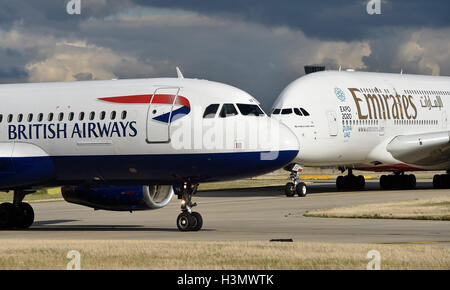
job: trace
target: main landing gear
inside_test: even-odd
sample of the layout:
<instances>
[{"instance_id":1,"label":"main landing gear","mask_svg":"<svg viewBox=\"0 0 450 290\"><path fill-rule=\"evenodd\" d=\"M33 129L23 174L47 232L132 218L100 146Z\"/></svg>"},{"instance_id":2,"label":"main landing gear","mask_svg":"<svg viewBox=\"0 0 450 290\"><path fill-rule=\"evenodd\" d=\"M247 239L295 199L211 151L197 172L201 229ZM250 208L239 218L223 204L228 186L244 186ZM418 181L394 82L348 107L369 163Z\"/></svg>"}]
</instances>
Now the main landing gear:
<instances>
[{"instance_id":1,"label":"main landing gear","mask_svg":"<svg viewBox=\"0 0 450 290\"><path fill-rule=\"evenodd\" d=\"M301 172L301 168L299 165L295 165L292 169L291 167L291 172L289 178L291 181L286 184L285 187L285 195L288 197L292 197L296 195L300 197L305 197L307 194L307 187L305 183L301 182L299 172Z\"/></svg>"},{"instance_id":2,"label":"main landing gear","mask_svg":"<svg viewBox=\"0 0 450 290\"><path fill-rule=\"evenodd\" d=\"M348 169L348 175L346 176L338 176L336 180L336 188L339 190L363 190L365 187L365 180L364 176L361 175L357 176L353 175L352 169ZM340 168L342 174L345 170L344 168Z\"/></svg>"},{"instance_id":3,"label":"main landing gear","mask_svg":"<svg viewBox=\"0 0 450 290\"><path fill-rule=\"evenodd\" d=\"M380 178L380 188L383 189L414 189L416 186L416 179L415 175L407 175L403 173L405 172L395 172L394 175L382 175Z\"/></svg>"},{"instance_id":4,"label":"main landing gear","mask_svg":"<svg viewBox=\"0 0 450 290\"><path fill-rule=\"evenodd\" d=\"M435 175L433 179L433 187L439 189L450 188L450 172L448 171L447 170L447 174L439 175Z\"/></svg>"},{"instance_id":5,"label":"main landing gear","mask_svg":"<svg viewBox=\"0 0 450 290\"><path fill-rule=\"evenodd\" d=\"M21 191L14 191L14 198L13 203L4 203L0 204L0 229L27 229L33 224L34 220L34 211L32 207L27 203L22 202L26 194L25 192Z\"/></svg>"},{"instance_id":6,"label":"main landing gear","mask_svg":"<svg viewBox=\"0 0 450 290\"><path fill-rule=\"evenodd\" d=\"M203 224L203 219L201 215L197 212L193 212L192 208L198 204L192 202L192 196L196 193L198 185L194 185L187 183L184 184L179 186L174 186L174 192L178 195L178 199L181 199L181 207L182 213L178 215L177 222L177 226L180 231L198 231L202 228Z\"/></svg>"}]
</instances>

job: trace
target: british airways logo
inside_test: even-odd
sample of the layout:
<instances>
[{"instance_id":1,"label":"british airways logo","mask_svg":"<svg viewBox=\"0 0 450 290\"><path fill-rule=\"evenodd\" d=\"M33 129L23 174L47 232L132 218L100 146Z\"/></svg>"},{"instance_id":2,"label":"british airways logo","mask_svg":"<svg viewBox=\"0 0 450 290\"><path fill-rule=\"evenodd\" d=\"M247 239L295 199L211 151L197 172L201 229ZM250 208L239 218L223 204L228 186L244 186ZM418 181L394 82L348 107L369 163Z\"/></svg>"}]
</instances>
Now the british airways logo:
<instances>
[{"instance_id":1,"label":"british airways logo","mask_svg":"<svg viewBox=\"0 0 450 290\"><path fill-rule=\"evenodd\" d=\"M168 123L175 121L189 114L191 110L191 108L189 100L183 96L178 95L166 94L149 94L145 95L136 95L126 96L112 97L100 98L99 100L116 103L129 104L161 104L166 105L172 107L168 111L156 116L152 116L152 120Z\"/></svg>"},{"instance_id":2,"label":"british airways logo","mask_svg":"<svg viewBox=\"0 0 450 290\"><path fill-rule=\"evenodd\" d=\"M29 140L33 139L37 140L42 139L74 139L97 138L129 137L133 137L137 136L136 121L122 121L118 122L110 122L106 123L94 122L69 124L65 123L35 124L30 124L8 125L8 134L9 140Z\"/></svg>"}]
</instances>

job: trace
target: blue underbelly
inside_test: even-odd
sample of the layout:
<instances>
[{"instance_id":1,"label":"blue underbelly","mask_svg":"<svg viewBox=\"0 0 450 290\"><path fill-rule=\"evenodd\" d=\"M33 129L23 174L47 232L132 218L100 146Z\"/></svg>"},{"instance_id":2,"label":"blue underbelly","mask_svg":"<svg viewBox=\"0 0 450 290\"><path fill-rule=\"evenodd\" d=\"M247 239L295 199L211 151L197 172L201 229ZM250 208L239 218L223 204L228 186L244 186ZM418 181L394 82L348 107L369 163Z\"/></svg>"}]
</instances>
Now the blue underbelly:
<instances>
[{"instance_id":1,"label":"blue underbelly","mask_svg":"<svg viewBox=\"0 0 450 290\"><path fill-rule=\"evenodd\" d=\"M42 185L78 185L84 183L96 183L125 185L152 184L172 184L187 181L198 183L236 179L249 177L264 174L280 168L295 158L299 151L294 150L280 151L276 157L271 160L264 160L261 156L262 152L245 152L198 154L135 155L82 156L27 157L13 158L12 162L14 167L7 170L0 171L0 188L13 188L28 176L28 181L21 182L22 186L31 185L37 186ZM1 160L5 165L12 160Z\"/></svg>"}]
</instances>

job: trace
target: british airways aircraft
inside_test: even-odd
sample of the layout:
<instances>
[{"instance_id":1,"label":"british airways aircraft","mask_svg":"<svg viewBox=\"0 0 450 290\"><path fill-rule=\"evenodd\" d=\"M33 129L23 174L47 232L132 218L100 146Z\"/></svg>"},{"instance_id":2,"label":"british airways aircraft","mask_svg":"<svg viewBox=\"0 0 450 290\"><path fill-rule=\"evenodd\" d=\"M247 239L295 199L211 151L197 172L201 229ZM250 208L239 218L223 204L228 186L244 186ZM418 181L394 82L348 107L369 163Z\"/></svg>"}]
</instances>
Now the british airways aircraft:
<instances>
[{"instance_id":1,"label":"british airways aircraft","mask_svg":"<svg viewBox=\"0 0 450 290\"><path fill-rule=\"evenodd\" d=\"M42 188L61 186L64 199L69 202L103 210L124 211L151 210L165 207L175 194L181 201L181 213L177 219L177 227L182 231L199 231L203 223L201 215L191 210L196 204L191 201L199 183L245 178L269 172L288 164L298 153L298 142L296 136L283 124L274 131L269 123L274 122L261 109L257 101L250 95L234 87L206 80L186 79L179 72L179 78L168 78L0 85L0 191L14 191L13 202L0 204L0 228L29 228L35 219L32 207L23 201L24 197ZM267 146L253 140L255 136L261 139L278 139L282 141ZM224 129L224 124L232 130Z\"/></svg>"},{"instance_id":2,"label":"british airways aircraft","mask_svg":"<svg viewBox=\"0 0 450 290\"><path fill-rule=\"evenodd\" d=\"M365 188L364 176L353 176L353 169L378 172L390 172L394 174L381 176L380 185L381 189L396 188L414 188L416 184L416 176L404 172L431 170L450 170L450 142L447 109L450 97L450 78L446 77L346 71L325 71L307 75L298 79L285 88L274 104L271 115L291 128L299 140L301 151L293 164L285 169L292 170L291 177L292 181L286 185L286 194L291 197L295 192L306 195L306 188L299 181L299 170L304 166L339 168L342 173L347 170L349 175L337 177L336 185L339 190ZM450 187L450 174L434 175L433 183L436 188Z\"/></svg>"}]
</instances>

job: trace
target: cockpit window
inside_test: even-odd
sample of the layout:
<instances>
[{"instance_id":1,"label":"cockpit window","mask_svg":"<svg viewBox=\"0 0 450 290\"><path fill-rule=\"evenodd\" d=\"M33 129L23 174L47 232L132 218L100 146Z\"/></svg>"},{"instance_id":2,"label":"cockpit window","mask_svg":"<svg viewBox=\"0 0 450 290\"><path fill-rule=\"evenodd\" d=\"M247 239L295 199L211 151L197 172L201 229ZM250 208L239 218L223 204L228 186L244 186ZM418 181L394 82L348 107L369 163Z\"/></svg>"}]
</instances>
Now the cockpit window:
<instances>
[{"instance_id":1,"label":"cockpit window","mask_svg":"<svg viewBox=\"0 0 450 290\"><path fill-rule=\"evenodd\" d=\"M238 115L238 113L234 105L232 104L223 104L220 114L220 117L223 118L224 118L232 116Z\"/></svg>"},{"instance_id":2,"label":"cockpit window","mask_svg":"<svg viewBox=\"0 0 450 290\"><path fill-rule=\"evenodd\" d=\"M247 116L261 116L266 114L261 110L259 106L252 104L237 104L237 106L242 115Z\"/></svg>"},{"instance_id":3,"label":"cockpit window","mask_svg":"<svg viewBox=\"0 0 450 290\"><path fill-rule=\"evenodd\" d=\"M294 112L296 115L303 116L303 115L299 108L294 108Z\"/></svg>"},{"instance_id":4,"label":"cockpit window","mask_svg":"<svg viewBox=\"0 0 450 290\"><path fill-rule=\"evenodd\" d=\"M273 115L277 115L281 113L279 112L282 110L278 109L274 109L272 113Z\"/></svg>"},{"instance_id":5,"label":"cockpit window","mask_svg":"<svg viewBox=\"0 0 450 290\"><path fill-rule=\"evenodd\" d=\"M282 115L285 115L292 114L292 109L290 108L286 109L283 109L281 112Z\"/></svg>"},{"instance_id":6,"label":"cockpit window","mask_svg":"<svg viewBox=\"0 0 450 290\"><path fill-rule=\"evenodd\" d=\"M216 114L219 107L219 104L213 104L211 105L210 105L206 108L204 113L203 118L214 118Z\"/></svg>"},{"instance_id":7,"label":"cockpit window","mask_svg":"<svg viewBox=\"0 0 450 290\"><path fill-rule=\"evenodd\" d=\"M300 109L304 116L310 116L310 115L305 109L301 108Z\"/></svg>"}]
</instances>

